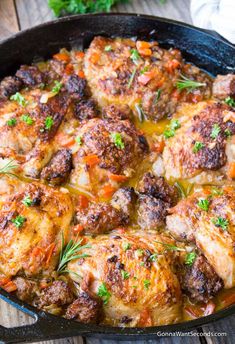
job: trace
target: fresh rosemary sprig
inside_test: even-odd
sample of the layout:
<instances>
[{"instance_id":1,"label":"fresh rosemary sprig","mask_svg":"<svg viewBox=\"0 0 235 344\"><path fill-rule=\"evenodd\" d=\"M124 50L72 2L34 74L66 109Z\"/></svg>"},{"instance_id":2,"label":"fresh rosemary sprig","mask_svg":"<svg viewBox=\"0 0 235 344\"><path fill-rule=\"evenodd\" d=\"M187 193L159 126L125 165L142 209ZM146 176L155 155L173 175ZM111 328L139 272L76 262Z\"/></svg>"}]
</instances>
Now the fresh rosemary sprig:
<instances>
[{"instance_id":1,"label":"fresh rosemary sprig","mask_svg":"<svg viewBox=\"0 0 235 344\"><path fill-rule=\"evenodd\" d=\"M16 176L15 174L11 172L13 170L17 168L18 168L18 166L15 162L14 160L9 160L4 166L0 168L0 175L4 174L5 175Z\"/></svg>"},{"instance_id":2,"label":"fresh rosemary sprig","mask_svg":"<svg viewBox=\"0 0 235 344\"><path fill-rule=\"evenodd\" d=\"M130 89L131 86L134 80L137 69L136 67L135 67L130 77L127 88Z\"/></svg>"},{"instance_id":3,"label":"fresh rosemary sprig","mask_svg":"<svg viewBox=\"0 0 235 344\"><path fill-rule=\"evenodd\" d=\"M161 242L154 240L155 242L164 246L166 246L164 247L168 250L175 251L185 251L185 249L181 248L178 247L174 245Z\"/></svg>"},{"instance_id":4,"label":"fresh rosemary sprig","mask_svg":"<svg viewBox=\"0 0 235 344\"><path fill-rule=\"evenodd\" d=\"M181 79L177 80L176 85L177 89L181 90L187 89L189 93L190 92L199 87L204 87L207 85L204 83L198 82L190 79L186 77L183 75L181 75Z\"/></svg>"},{"instance_id":5,"label":"fresh rosemary sprig","mask_svg":"<svg viewBox=\"0 0 235 344\"><path fill-rule=\"evenodd\" d=\"M57 270L57 272L61 274L66 273L70 270L67 270L67 264L72 260L89 257L89 255L85 253L81 254L77 253L82 250L87 248L91 248L92 247L88 244L84 245L81 245L82 239L77 242L70 239L70 240L66 246L64 243L64 237L62 234L61 249L59 260L59 264Z\"/></svg>"}]
</instances>

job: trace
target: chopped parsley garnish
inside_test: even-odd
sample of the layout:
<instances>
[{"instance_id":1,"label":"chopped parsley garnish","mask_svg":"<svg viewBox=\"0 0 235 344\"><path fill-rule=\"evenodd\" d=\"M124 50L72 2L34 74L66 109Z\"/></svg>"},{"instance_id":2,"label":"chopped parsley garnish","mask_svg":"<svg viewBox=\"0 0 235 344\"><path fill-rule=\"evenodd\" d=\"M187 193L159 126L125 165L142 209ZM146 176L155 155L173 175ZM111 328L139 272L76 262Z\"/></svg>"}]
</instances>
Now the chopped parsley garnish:
<instances>
[{"instance_id":1,"label":"chopped parsley garnish","mask_svg":"<svg viewBox=\"0 0 235 344\"><path fill-rule=\"evenodd\" d=\"M151 282L147 279L143 281L144 287L145 289L149 289Z\"/></svg>"},{"instance_id":2,"label":"chopped parsley garnish","mask_svg":"<svg viewBox=\"0 0 235 344\"><path fill-rule=\"evenodd\" d=\"M165 138L170 138L174 136L175 135L175 131L181 127L181 125L179 121L180 120L174 119L172 119L168 127L163 133L163 134Z\"/></svg>"},{"instance_id":3,"label":"chopped parsley garnish","mask_svg":"<svg viewBox=\"0 0 235 344\"><path fill-rule=\"evenodd\" d=\"M229 129L225 129L225 131L224 132L227 137L230 137L232 134L230 130Z\"/></svg>"},{"instance_id":4,"label":"chopped parsley garnish","mask_svg":"<svg viewBox=\"0 0 235 344\"><path fill-rule=\"evenodd\" d=\"M208 211L209 209L209 201L206 199L200 199L197 204L197 206L201 209L205 211Z\"/></svg>"},{"instance_id":5,"label":"chopped parsley garnish","mask_svg":"<svg viewBox=\"0 0 235 344\"><path fill-rule=\"evenodd\" d=\"M112 49L111 45L106 45L104 49L105 52L108 52L112 50Z\"/></svg>"},{"instance_id":6,"label":"chopped parsley garnish","mask_svg":"<svg viewBox=\"0 0 235 344\"><path fill-rule=\"evenodd\" d=\"M78 144L80 147L82 144L82 137L81 136L77 136L75 139L75 140Z\"/></svg>"},{"instance_id":7,"label":"chopped parsley garnish","mask_svg":"<svg viewBox=\"0 0 235 344\"><path fill-rule=\"evenodd\" d=\"M226 104L232 107L235 107L235 99L231 98L232 97L227 97L224 101Z\"/></svg>"},{"instance_id":8,"label":"chopped parsley garnish","mask_svg":"<svg viewBox=\"0 0 235 344\"><path fill-rule=\"evenodd\" d=\"M196 141L193 147L193 153L197 153L198 152L204 147L205 147L205 144L201 142L197 141Z\"/></svg>"},{"instance_id":9,"label":"chopped parsley garnish","mask_svg":"<svg viewBox=\"0 0 235 344\"><path fill-rule=\"evenodd\" d=\"M22 94L18 92L16 93L10 97L10 100L13 100L17 102L20 106L24 107L28 104L28 100L27 102L26 99L21 95Z\"/></svg>"},{"instance_id":10,"label":"chopped parsley garnish","mask_svg":"<svg viewBox=\"0 0 235 344\"><path fill-rule=\"evenodd\" d=\"M181 74L181 79L177 80L176 85L177 89L182 90L187 89L188 92L192 92L195 89L200 87L204 87L207 85L204 83L198 82L190 79L182 75Z\"/></svg>"},{"instance_id":11,"label":"chopped parsley garnish","mask_svg":"<svg viewBox=\"0 0 235 344\"><path fill-rule=\"evenodd\" d=\"M197 256L198 255L194 252L190 252L189 254L188 252L185 258L185 264L191 266L194 262Z\"/></svg>"},{"instance_id":12,"label":"chopped parsley garnish","mask_svg":"<svg viewBox=\"0 0 235 344\"><path fill-rule=\"evenodd\" d=\"M19 214L16 218L11 220L17 228L21 228L26 220L26 218L20 215Z\"/></svg>"},{"instance_id":13,"label":"chopped parsley garnish","mask_svg":"<svg viewBox=\"0 0 235 344\"><path fill-rule=\"evenodd\" d=\"M53 116L47 116L45 120L45 128L46 130L50 130L52 127L54 123L54 121L52 117Z\"/></svg>"},{"instance_id":14,"label":"chopped parsley garnish","mask_svg":"<svg viewBox=\"0 0 235 344\"><path fill-rule=\"evenodd\" d=\"M133 82L137 69L136 67L135 67L130 77L127 88L130 89L131 86Z\"/></svg>"},{"instance_id":15,"label":"chopped parsley garnish","mask_svg":"<svg viewBox=\"0 0 235 344\"><path fill-rule=\"evenodd\" d=\"M175 251L185 251L185 249L181 248L171 244L161 242L154 240L155 242L164 246L166 246L164 247L168 250Z\"/></svg>"},{"instance_id":16,"label":"chopped parsley garnish","mask_svg":"<svg viewBox=\"0 0 235 344\"><path fill-rule=\"evenodd\" d=\"M158 254L156 253L154 254L152 254L149 258L149 260L153 262L157 260Z\"/></svg>"},{"instance_id":17,"label":"chopped parsley garnish","mask_svg":"<svg viewBox=\"0 0 235 344\"><path fill-rule=\"evenodd\" d=\"M31 199L29 195L26 195L22 201L23 204L28 207L32 205L33 201Z\"/></svg>"},{"instance_id":18,"label":"chopped parsley garnish","mask_svg":"<svg viewBox=\"0 0 235 344\"><path fill-rule=\"evenodd\" d=\"M218 124L214 124L212 129L211 136L210 134L211 138L216 139L218 136L221 130L220 126Z\"/></svg>"},{"instance_id":19,"label":"chopped parsley garnish","mask_svg":"<svg viewBox=\"0 0 235 344\"><path fill-rule=\"evenodd\" d=\"M22 114L21 119L22 121L29 125L32 125L34 122L34 120L27 114L23 115Z\"/></svg>"},{"instance_id":20,"label":"chopped parsley garnish","mask_svg":"<svg viewBox=\"0 0 235 344\"><path fill-rule=\"evenodd\" d=\"M113 142L117 148L124 149L125 147L124 142L123 142L121 134L116 132L112 132L110 135Z\"/></svg>"},{"instance_id":21,"label":"chopped parsley garnish","mask_svg":"<svg viewBox=\"0 0 235 344\"><path fill-rule=\"evenodd\" d=\"M129 243L125 243L125 241L122 245L123 250L126 251L131 248L131 244Z\"/></svg>"},{"instance_id":22,"label":"chopped parsley garnish","mask_svg":"<svg viewBox=\"0 0 235 344\"><path fill-rule=\"evenodd\" d=\"M154 100L154 104L158 104L157 103L160 98L162 90L160 89L159 88L156 92L155 99Z\"/></svg>"},{"instance_id":23,"label":"chopped parsley garnish","mask_svg":"<svg viewBox=\"0 0 235 344\"><path fill-rule=\"evenodd\" d=\"M145 264L145 262L140 262L140 266L144 266Z\"/></svg>"},{"instance_id":24,"label":"chopped parsley garnish","mask_svg":"<svg viewBox=\"0 0 235 344\"><path fill-rule=\"evenodd\" d=\"M132 59L133 63L136 63L134 64L138 65L140 58L140 56L137 50L135 49L131 49L131 54L130 58Z\"/></svg>"},{"instance_id":25,"label":"chopped parsley garnish","mask_svg":"<svg viewBox=\"0 0 235 344\"><path fill-rule=\"evenodd\" d=\"M142 256L144 252L144 250L142 249L137 249L136 251L138 256Z\"/></svg>"},{"instance_id":26,"label":"chopped parsley garnish","mask_svg":"<svg viewBox=\"0 0 235 344\"><path fill-rule=\"evenodd\" d=\"M124 280L128 279L130 277L130 273L129 273L126 271L125 270L121 270L121 274L123 279Z\"/></svg>"},{"instance_id":27,"label":"chopped parsley garnish","mask_svg":"<svg viewBox=\"0 0 235 344\"><path fill-rule=\"evenodd\" d=\"M103 283L99 286L97 295L102 298L104 304L107 304L111 296L111 295L107 289L106 285L104 284L106 283Z\"/></svg>"},{"instance_id":28,"label":"chopped parsley garnish","mask_svg":"<svg viewBox=\"0 0 235 344\"><path fill-rule=\"evenodd\" d=\"M229 226L229 221L225 218L220 217L212 219L212 223L217 227L219 227L223 229L223 230L227 230L228 224Z\"/></svg>"},{"instance_id":29,"label":"chopped parsley garnish","mask_svg":"<svg viewBox=\"0 0 235 344\"><path fill-rule=\"evenodd\" d=\"M211 191L212 194L215 195L223 195L223 191L215 187L213 187Z\"/></svg>"},{"instance_id":30,"label":"chopped parsley garnish","mask_svg":"<svg viewBox=\"0 0 235 344\"><path fill-rule=\"evenodd\" d=\"M140 72L141 76L143 74L149 70L149 66L145 66Z\"/></svg>"},{"instance_id":31,"label":"chopped parsley garnish","mask_svg":"<svg viewBox=\"0 0 235 344\"><path fill-rule=\"evenodd\" d=\"M16 125L17 121L16 118L12 118L10 119L6 122L8 126L12 127Z\"/></svg>"},{"instance_id":32,"label":"chopped parsley garnish","mask_svg":"<svg viewBox=\"0 0 235 344\"><path fill-rule=\"evenodd\" d=\"M52 88L52 92L55 93L59 93L59 92L61 89L63 85L62 83L56 80L54 82L54 87Z\"/></svg>"}]
</instances>

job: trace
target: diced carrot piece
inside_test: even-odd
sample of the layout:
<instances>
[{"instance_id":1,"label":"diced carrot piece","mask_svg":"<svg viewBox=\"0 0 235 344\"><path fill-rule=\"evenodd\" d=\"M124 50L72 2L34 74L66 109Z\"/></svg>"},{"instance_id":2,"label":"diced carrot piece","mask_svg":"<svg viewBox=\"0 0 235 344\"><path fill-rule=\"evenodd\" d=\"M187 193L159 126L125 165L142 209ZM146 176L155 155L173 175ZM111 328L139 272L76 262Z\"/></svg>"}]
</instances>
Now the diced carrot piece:
<instances>
[{"instance_id":1,"label":"diced carrot piece","mask_svg":"<svg viewBox=\"0 0 235 344\"><path fill-rule=\"evenodd\" d=\"M83 231L84 227L82 225L78 224L79 225L75 225L73 228L73 232L76 233L81 233L79 232Z\"/></svg>"},{"instance_id":2,"label":"diced carrot piece","mask_svg":"<svg viewBox=\"0 0 235 344\"><path fill-rule=\"evenodd\" d=\"M32 256L37 257L42 255L42 249L38 247L34 247L31 254Z\"/></svg>"},{"instance_id":3,"label":"diced carrot piece","mask_svg":"<svg viewBox=\"0 0 235 344\"><path fill-rule=\"evenodd\" d=\"M203 96L200 94L188 93L186 99L188 102L197 103L203 99Z\"/></svg>"},{"instance_id":4,"label":"diced carrot piece","mask_svg":"<svg viewBox=\"0 0 235 344\"><path fill-rule=\"evenodd\" d=\"M100 57L101 56L97 53L95 52L91 55L90 59L91 63L95 64L99 61Z\"/></svg>"},{"instance_id":5,"label":"diced carrot piece","mask_svg":"<svg viewBox=\"0 0 235 344\"><path fill-rule=\"evenodd\" d=\"M140 314L140 318L138 324L138 326L148 327L153 325L151 315L149 310L147 309L143 309Z\"/></svg>"},{"instance_id":6,"label":"diced carrot piece","mask_svg":"<svg viewBox=\"0 0 235 344\"><path fill-rule=\"evenodd\" d=\"M94 154L95 155L89 155L84 157L83 159L86 164L90 167L92 167L96 165L100 162L100 158L98 156Z\"/></svg>"},{"instance_id":7,"label":"diced carrot piece","mask_svg":"<svg viewBox=\"0 0 235 344\"><path fill-rule=\"evenodd\" d=\"M83 71L79 71L78 74L79 77L81 78L85 78L85 75Z\"/></svg>"},{"instance_id":8,"label":"diced carrot piece","mask_svg":"<svg viewBox=\"0 0 235 344\"><path fill-rule=\"evenodd\" d=\"M69 63L68 63L65 68L65 73L69 75L73 73L74 69L73 65Z\"/></svg>"},{"instance_id":9,"label":"diced carrot piece","mask_svg":"<svg viewBox=\"0 0 235 344\"><path fill-rule=\"evenodd\" d=\"M80 194L78 198L79 208L86 209L88 206L89 202L88 198L84 195Z\"/></svg>"},{"instance_id":10,"label":"diced carrot piece","mask_svg":"<svg viewBox=\"0 0 235 344\"><path fill-rule=\"evenodd\" d=\"M162 153L165 146L165 142L166 141L162 140L158 142L153 145L152 150L153 151L157 152L158 153Z\"/></svg>"},{"instance_id":11,"label":"diced carrot piece","mask_svg":"<svg viewBox=\"0 0 235 344\"><path fill-rule=\"evenodd\" d=\"M230 294L229 292L228 294L223 297L222 302L224 307L227 307L235 303L235 293Z\"/></svg>"},{"instance_id":12,"label":"diced carrot piece","mask_svg":"<svg viewBox=\"0 0 235 344\"><path fill-rule=\"evenodd\" d=\"M142 49L146 49L151 48L152 44L151 46L151 43L144 41L137 41L136 44L137 50Z\"/></svg>"},{"instance_id":13,"label":"diced carrot piece","mask_svg":"<svg viewBox=\"0 0 235 344\"><path fill-rule=\"evenodd\" d=\"M180 62L176 59L174 59L170 61L169 60L165 67L166 68L168 72L172 74L176 68L177 69L180 65Z\"/></svg>"},{"instance_id":14,"label":"diced carrot piece","mask_svg":"<svg viewBox=\"0 0 235 344\"><path fill-rule=\"evenodd\" d=\"M61 146L66 147L71 147L74 143L75 145L75 141L74 137L67 135L63 133L60 133L56 135L56 140Z\"/></svg>"},{"instance_id":15,"label":"diced carrot piece","mask_svg":"<svg viewBox=\"0 0 235 344\"><path fill-rule=\"evenodd\" d=\"M124 182L129 178L124 175L110 174L109 178L114 181L119 182Z\"/></svg>"},{"instance_id":16,"label":"diced carrot piece","mask_svg":"<svg viewBox=\"0 0 235 344\"><path fill-rule=\"evenodd\" d=\"M12 292L17 290L17 286L16 285L13 281L9 281L8 283L3 286L3 289L8 292Z\"/></svg>"},{"instance_id":17,"label":"diced carrot piece","mask_svg":"<svg viewBox=\"0 0 235 344\"><path fill-rule=\"evenodd\" d=\"M185 312L191 316L195 319L201 317L202 315L202 311L200 307L198 306L188 306L184 308Z\"/></svg>"},{"instance_id":18,"label":"diced carrot piece","mask_svg":"<svg viewBox=\"0 0 235 344\"><path fill-rule=\"evenodd\" d=\"M11 281L12 280L8 277L4 277L6 276L0 278L0 286L3 286Z\"/></svg>"},{"instance_id":19,"label":"diced carrot piece","mask_svg":"<svg viewBox=\"0 0 235 344\"><path fill-rule=\"evenodd\" d=\"M101 192L102 196L106 198L110 198L117 189L114 187L108 184L109 185L105 185L102 189Z\"/></svg>"},{"instance_id":20,"label":"diced carrot piece","mask_svg":"<svg viewBox=\"0 0 235 344\"><path fill-rule=\"evenodd\" d=\"M51 243L46 250L45 259L46 257L46 265L47 267L49 263L54 250L56 245L54 244L56 243Z\"/></svg>"},{"instance_id":21,"label":"diced carrot piece","mask_svg":"<svg viewBox=\"0 0 235 344\"><path fill-rule=\"evenodd\" d=\"M138 50L140 54L140 55L145 56L151 56L152 54L152 53L151 49L140 49Z\"/></svg>"},{"instance_id":22,"label":"diced carrot piece","mask_svg":"<svg viewBox=\"0 0 235 344\"><path fill-rule=\"evenodd\" d=\"M229 165L228 170L228 177L232 179L235 179L235 162L231 162Z\"/></svg>"},{"instance_id":23,"label":"diced carrot piece","mask_svg":"<svg viewBox=\"0 0 235 344\"><path fill-rule=\"evenodd\" d=\"M58 53L54 55L53 54L53 58L54 58L59 61L68 62L70 61L70 56L68 54L64 53Z\"/></svg>"},{"instance_id":24,"label":"diced carrot piece","mask_svg":"<svg viewBox=\"0 0 235 344\"><path fill-rule=\"evenodd\" d=\"M75 51L75 56L78 58L83 58L85 55L86 54L82 51L77 51L76 53Z\"/></svg>"}]
</instances>

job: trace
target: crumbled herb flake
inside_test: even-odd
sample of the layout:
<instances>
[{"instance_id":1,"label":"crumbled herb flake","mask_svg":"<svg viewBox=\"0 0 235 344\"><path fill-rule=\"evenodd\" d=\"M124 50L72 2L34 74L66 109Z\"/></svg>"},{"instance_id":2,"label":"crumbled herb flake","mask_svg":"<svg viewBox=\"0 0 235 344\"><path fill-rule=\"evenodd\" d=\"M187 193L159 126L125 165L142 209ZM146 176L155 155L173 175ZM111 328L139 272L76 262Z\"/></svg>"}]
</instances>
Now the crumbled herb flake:
<instances>
[{"instance_id":1,"label":"crumbled herb flake","mask_svg":"<svg viewBox=\"0 0 235 344\"><path fill-rule=\"evenodd\" d=\"M173 137L174 137L175 133L175 130L171 129L166 129L163 133L164 137L167 139Z\"/></svg>"},{"instance_id":2,"label":"crumbled herb flake","mask_svg":"<svg viewBox=\"0 0 235 344\"><path fill-rule=\"evenodd\" d=\"M211 138L216 139L218 136L221 130L220 126L218 124L214 124L212 128L211 135L210 134Z\"/></svg>"},{"instance_id":3,"label":"crumbled herb flake","mask_svg":"<svg viewBox=\"0 0 235 344\"><path fill-rule=\"evenodd\" d=\"M111 296L111 295L107 289L106 285L104 284L106 283L103 283L99 286L97 295L102 298L104 304L107 304Z\"/></svg>"},{"instance_id":4,"label":"crumbled herb flake","mask_svg":"<svg viewBox=\"0 0 235 344\"><path fill-rule=\"evenodd\" d=\"M190 252L189 254L188 252L185 258L185 264L191 266L194 262L197 256L198 255L194 252Z\"/></svg>"},{"instance_id":5,"label":"crumbled herb flake","mask_svg":"<svg viewBox=\"0 0 235 344\"><path fill-rule=\"evenodd\" d=\"M131 248L131 244L129 243L124 242L122 245L123 250L126 251Z\"/></svg>"},{"instance_id":6,"label":"crumbled herb flake","mask_svg":"<svg viewBox=\"0 0 235 344\"><path fill-rule=\"evenodd\" d=\"M104 49L105 52L108 52L112 50L112 46L110 45L106 45Z\"/></svg>"},{"instance_id":7,"label":"crumbled herb flake","mask_svg":"<svg viewBox=\"0 0 235 344\"><path fill-rule=\"evenodd\" d=\"M129 278L130 277L130 273L126 272L128 271L122 270L121 271L122 279L125 280Z\"/></svg>"},{"instance_id":8,"label":"crumbled herb flake","mask_svg":"<svg viewBox=\"0 0 235 344\"><path fill-rule=\"evenodd\" d=\"M211 192L213 195L223 195L223 191L219 189L216 187L212 187Z\"/></svg>"},{"instance_id":9,"label":"crumbled herb flake","mask_svg":"<svg viewBox=\"0 0 235 344\"><path fill-rule=\"evenodd\" d=\"M11 220L17 228L21 228L26 220L26 218L20 215L19 214L16 218Z\"/></svg>"},{"instance_id":10,"label":"crumbled herb flake","mask_svg":"<svg viewBox=\"0 0 235 344\"><path fill-rule=\"evenodd\" d=\"M201 209L205 211L208 211L209 209L209 203L208 199L200 199L197 204L197 206Z\"/></svg>"},{"instance_id":11,"label":"crumbled herb flake","mask_svg":"<svg viewBox=\"0 0 235 344\"><path fill-rule=\"evenodd\" d=\"M32 201L29 195L26 195L22 201L23 204L28 207L32 205L33 202Z\"/></svg>"},{"instance_id":12,"label":"crumbled herb flake","mask_svg":"<svg viewBox=\"0 0 235 344\"><path fill-rule=\"evenodd\" d=\"M112 132L110 135L111 138L113 142L117 148L124 149L125 147L124 142L123 142L121 134L117 132Z\"/></svg>"},{"instance_id":13,"label":"crumbled herb flake","mask_svg":"<svg viewBox=\"0 0 235 344\"><path fill-rule=\"evenodd\" d=\"M140 56L137 50L135 49L131 49L131 54L130 58L132 59L133 63L136 63L134 64L138 65L140 58Z\"/></svg>"},{"instance_id":14,"label":"crumbled herb flake","mask_svg":"<svg viewBox=\"0 0 235 344\"><path fill-rule=\"evenodd\" d=\"M193 153L196 153L200 151L201 149L205 147L205 144L201 142L197 141L196 141L193 147Z\"/></svg>"},{"instance_id":15,"label":"crumbled herb flake","mask_svg":"<svg viewBox=\"0 0 235 344\"><path fill-rule=\"evenodd\" d=\"M31 125L35 122L34 121L30 116L31 115L25 114L21 116L21 120L27 124L27 125Z\"/></svg>"},{"instance_id":16,"label":"crumbled herb flake","mask_svg":"<svg viewBox=\"0 0 235 344\"><path fill-rule=\"evenodd\" d=\"M224 101L226 104L232 107L235 107L235 99L231 98L232 97L227 97Z\"/></svg>"},{"instance_id":17,"label":"crumbled herb flake","mask_svg":"<svg viewBox=\"0 0 235 344\"><path fill-rule=\"evenodd\" d=\"M149 289L151 282L147 279L143 281L144 287L145 289Z\"/></svg>"},{"instance_id":18,"label":"crumbled herb flake","mask_svg":"<svg viewBox=\"0 0 235 344\"><path fill-rule=\"evenodd\" d=\"M54 82L54 87L52 88L52 92L58 94L61 89L63 85L62 83L56 80Z\"/></svg>"},{"instance_id":19,"label":"crumbled herb flake","mask_svg":"<svg viewBox=\"0 0 235 344\"><path fill-rule=\"evenodd\" d=\"M159 254L156 253L152 254L149 258L149 260L153 262L157 260L158 255Z\"/></svg>"},{"instance_id":20,"label":"crumbled herb flake","mask_svg":"<svg viewBox=\"0 0 235 344\"><path fill-rule=\"evenodd\" d=\"M141 76L143 74L149 70L149 66L145 66L140 72Z\"/></svg>"},{"instance_id":21,"label":"crumbled herb flake","mask_svg":"<svg viewBox=\"0 0 235 344\"><path fill-rule=\"evenodd\" d=\"M9 119L7 122L6 122L8 126L12 127L16 125L17 124L17 120L14 118Z\"/></svg>"},{"instance_id":22,"label":"crumbled herb flake","mask_svg":"<svg viewBox=\"0 0 235 344\"><path fill-rule=\"evenodd\" d=\"M45 128L46 130L50 130L52 127L54 123L54 121L52 117L53 116L47 116L45 120Z\"/></svg>"},{"instance_id":23,"label":"crumbled herb flake","mask_svg":"<svg viewBox=\"0 0 235 344\"><path fill-rule=\"evenodd\" d=\"M227 137L230 137L232 134L230 130L229 129L225 129L225 131L224 132Z\"/></svg>"},{"instance_id":24,"label":"crumbled herb flake","mask_svg":"<svg viewBox=\"0 0 235 344\"><path fill-rule=\"evenodd\" d=\"M78 144L80 147L82 144L82 137L81 136L77 136L75 139L75 140Z\"/></svg>"},{"instance_id":25,"label":"crumbled herb flake","mask_svg":"<svg viewBox=\"0 0 235 344\"><path fill-rule=\"evenodd\" d=\"M15 94L10 97L10 100L16 101L20 106L25 107L28 103L28 101L22 96L20 92L16 92Z\"/></svg>"},{"instance_id":26,"label":"crumbled herb flake","mask_svg":"<svg viewBox=\"0 0 235 344\"><path fill-rule=\"evenodd\" d=\"M229 223L229 222L226 218L218 217L219 218L214 218L212 219L212 223L217 227L219 227L223 229L223 230L227 230Z\"/></svg>"}]
</instances>

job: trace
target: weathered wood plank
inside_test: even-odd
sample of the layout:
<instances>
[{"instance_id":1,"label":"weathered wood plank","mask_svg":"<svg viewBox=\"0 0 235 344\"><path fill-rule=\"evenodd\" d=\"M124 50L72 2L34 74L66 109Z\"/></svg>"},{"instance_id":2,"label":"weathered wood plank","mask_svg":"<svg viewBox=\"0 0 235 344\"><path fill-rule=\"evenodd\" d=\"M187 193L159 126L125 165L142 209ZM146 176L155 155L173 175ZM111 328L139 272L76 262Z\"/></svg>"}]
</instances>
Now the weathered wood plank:
<instances>
[{"instance_id":1,"label":"weathered wood plank","mask_svg":"<svg viewBox=\"0 0 235 344\"><path fill-rule=\"evenodd\" d=\"M13 0L0 0L0 40L6 38L15 33L19 30L17 19L17 17Z\"/></svg>"},{"instance_id":2,"label":"weathered wood plank","mask_svg":"<svg viewBox=\"0 0 235 344\"><path fill-rule=\"evenodd\" d=\"M207 341L207 344L234 344L235 342L235 316L230 316L223 320L218 321L210 325L204 326L203 325L203 329L204 333L210 333L208 332L215 333L224 333L227 335L225 336L220 336L222 335L216 336L208 336L206 337Z\"/></svg>"},{"instance_id":3,"label":"weathered wood plank","mask_svg":"<svg viewBox=\"0 0 235 344\"><path fill-rule=\"evenodd\" d=\"M87 344L119 344L117 343L124 344L133 344L131 343L140 344L199 344L201 343L199 337L161 337L163 338L158 337L154 337L150 340L145 340L125 341L103 340L99 340L95 338L87 338L86 340Z\"/></svg>"}]
</instances>

